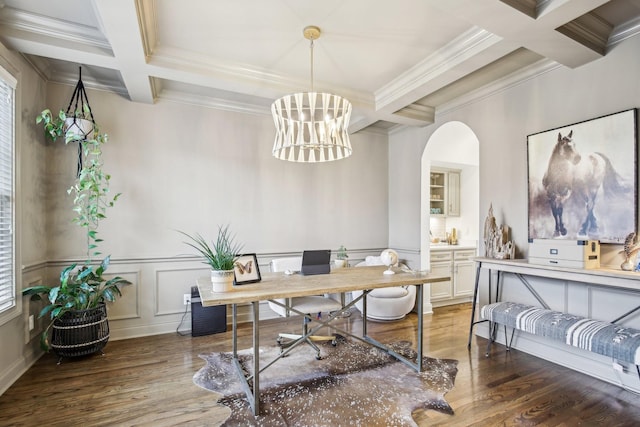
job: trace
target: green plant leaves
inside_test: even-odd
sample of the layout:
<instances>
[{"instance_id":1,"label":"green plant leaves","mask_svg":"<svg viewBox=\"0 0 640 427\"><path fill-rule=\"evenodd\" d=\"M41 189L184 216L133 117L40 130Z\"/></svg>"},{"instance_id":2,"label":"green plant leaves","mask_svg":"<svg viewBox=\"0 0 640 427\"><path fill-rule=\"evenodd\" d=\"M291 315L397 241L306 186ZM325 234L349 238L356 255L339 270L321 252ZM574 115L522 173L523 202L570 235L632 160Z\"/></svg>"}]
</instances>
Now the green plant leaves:
<instances>
[{"instance_id":1,"label":"green plant leaves","mask_svg":"<svg viewBox=\"0 0 640 427\"><path fill-rule=\"evenodd\" d=\"M226 271L234 269L234 264L242 250L242 245L235 243L235 236L230 233L228 224L224 227L218 225L218 234L216 240L212 242L212 247L207 242L201 235L197 233L193 236L181 231L178 232L189 238L192 242L183 242L196 250L204 259L204 263L209 265L214 270L221 270Z\"/></svg>"},{"instance_id":2,"label":"green plant leaves","mask_svg":"<svg viewBox=\"0 0 640 427\"><path fill-rule=\"evenodd\" d=\"M32 300L37 300L46 295L49 303L39 312L39 317L50 316L51 322L42 334L47 335L54 320L73 310L83 310L95 307L106 301L113 302L117 297L122 295L120 287L131 283L118 276L108 279L103 277L110 262L110 257L106 257L95 269L92 265L86 264L76 269L76 263L63 269L60 275L60 285L53 287L42 286L42 285L26 288L22 291L22 295L30 295ZM41 345L48 345L48 338L44 336L41 340ZM48 346L42 348L48 351Z\"/></svg>"}]
</instances>

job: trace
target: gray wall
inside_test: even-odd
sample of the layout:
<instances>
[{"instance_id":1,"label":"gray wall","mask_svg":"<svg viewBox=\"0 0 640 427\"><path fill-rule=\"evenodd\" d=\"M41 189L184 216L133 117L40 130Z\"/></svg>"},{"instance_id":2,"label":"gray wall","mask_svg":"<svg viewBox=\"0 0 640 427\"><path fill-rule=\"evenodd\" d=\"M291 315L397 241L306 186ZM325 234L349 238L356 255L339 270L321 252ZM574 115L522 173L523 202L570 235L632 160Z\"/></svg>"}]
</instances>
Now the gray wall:
<instances>
[{"instance_id":1,"label":"gray wall","mask_svg":"<svg viewBox=\"0 0 640 427\"><path fill-rule=\"evenodd\" d=\"M510 225L519 258L526 258L528 252L527 195L527 135L640 106L640 38L635 37L616 47L604 58L576 69L558 67L514 86L501 89L467 103L453 107L437 115L437 123L424 129L407 129L389 136L389 172L391 190L404 185L403 191L390 191L390 244L410 249L419 247L420 175L420 155L432 133L446 122L457 120L469 126L480 140L480 202L479 231L483 232L483 224L491 203L498 223ZM629 309L640 305L640 293L606 290L575 282L539 279L534 281L536 286L555 307L603 320L612 320ZM617 384L622 382L627 387L640 391L640 382L632 366L624 375L618 375L611 366L611 360L561 345L552 345L536 337L527 336L516 341L515 346L542 357ZM503 298L525 303L536 303L517 279L506 278ZM621 245L602 245L602 264L618 270L623 259L619 253ZM640 314L636 313L624 323L640 329ZM482 275L481 286L487 287L487 272ZM486 337L486 327L480 324L478 331ZM485 287L481 303L487 301ZM481 247L483 235L477 237Z\"/></svg>"}]
</instances>

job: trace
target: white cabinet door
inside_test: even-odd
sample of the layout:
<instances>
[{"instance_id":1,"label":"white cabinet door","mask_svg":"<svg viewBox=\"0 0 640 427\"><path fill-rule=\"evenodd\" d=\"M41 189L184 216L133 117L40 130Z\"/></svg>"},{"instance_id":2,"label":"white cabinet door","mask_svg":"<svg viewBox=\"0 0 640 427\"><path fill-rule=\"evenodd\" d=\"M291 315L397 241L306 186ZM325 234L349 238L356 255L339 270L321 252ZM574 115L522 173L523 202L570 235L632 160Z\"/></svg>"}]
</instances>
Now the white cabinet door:
<instances>
[{"instance_id":1,"label":"white cabinet door","mask_svg":"<svg viewBox=\"0 0 640 427\"><path fill-rule=\"evenodd\" d=\"M431 301L434 301L450 299L452 296L452 283L451 279L446 281L438 282L431 283ZM452 276L452 266L451 262L438 262L436 263L431 263L431 272L436 275L443 275Z\"/></svg>"},{"instance_id":2,"label":"white cabinet door","mask_svg":"<svg viewBox=\"0 0 640 427\"><path fill-rule=\"evenodd\" d=\"M474 268L476 264L472 261L454 261L454 297L471 296L473 295L475 280L475 273Z\"/></svg>"},{"instance_id":3,"label":"white cabinet door","mask_svg":"<svg viewBox=\"0 0 640 427\"><path fill-rule=\"evenodd\" d=\"M447 208L446 212L447 216L460 216L460 172L455 171L451 171L447 173Z\"/></svg>"}]
</instances>

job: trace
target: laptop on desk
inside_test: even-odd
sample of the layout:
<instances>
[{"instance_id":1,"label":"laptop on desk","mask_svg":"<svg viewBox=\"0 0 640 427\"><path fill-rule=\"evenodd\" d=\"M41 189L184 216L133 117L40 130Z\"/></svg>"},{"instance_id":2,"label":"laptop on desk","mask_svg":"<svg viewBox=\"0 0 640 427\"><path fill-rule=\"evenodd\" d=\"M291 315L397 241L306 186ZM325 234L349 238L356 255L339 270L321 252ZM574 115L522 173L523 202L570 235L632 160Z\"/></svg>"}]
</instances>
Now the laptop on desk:
<instances>
[{"instance_id":1,"label":"laptop on desk","mask_svg":"<svg viewBox=\"0 0 640 427\"><path fill-rule=\"evenodd\" d=\"M301 274L304 275L309 275L326 274L330 273L330 260L331 250L305 250L302 257Z\"/></svg>"}]
</instances>

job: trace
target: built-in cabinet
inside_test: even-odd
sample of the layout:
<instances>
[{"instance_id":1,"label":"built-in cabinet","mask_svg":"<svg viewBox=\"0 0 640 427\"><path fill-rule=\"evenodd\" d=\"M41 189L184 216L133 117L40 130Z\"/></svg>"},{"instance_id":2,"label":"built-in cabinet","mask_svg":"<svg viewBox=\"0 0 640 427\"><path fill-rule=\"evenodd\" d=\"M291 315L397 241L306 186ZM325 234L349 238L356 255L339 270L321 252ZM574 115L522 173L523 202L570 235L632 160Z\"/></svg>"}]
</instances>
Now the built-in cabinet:
<instances>
[{"instance_id":1,"label":"built-in cabinet","mask_svg":"<svg viewBox=\"0 0 640 427\"><path fill-rule=\"evenodd\" d=\"M431 215L440 216L460 216L460 170L452 170L432 168L430 176L430 211Z\"/></svg>"},{"instance_id":2,"label":"built-in cabinet","mask_svg":"<svg viewBox=\"0 0 640 427\"><path fill-rule=\"evenodd\" d=\"M452 279L448 281L432 283L430 292L431 302L433 306L438 306L454 304L468 301L472 298L473 294L475 279L475 264L473 260L476 255L476 248L468 247L453 250L450 246L445 249L431 250L431 272L435 274L449 275Z\"/></svg>"}]
</instances>

